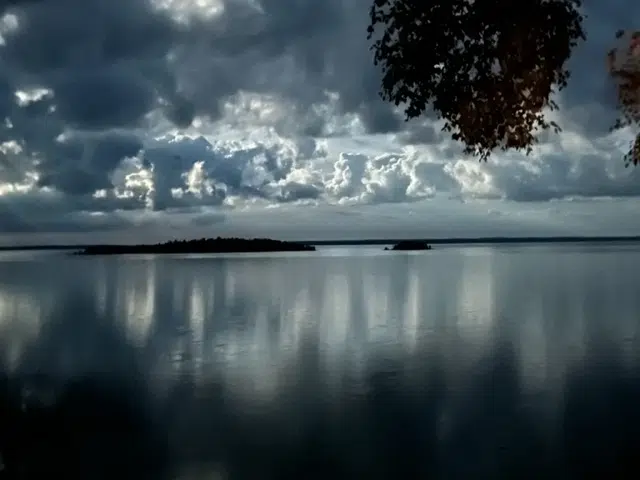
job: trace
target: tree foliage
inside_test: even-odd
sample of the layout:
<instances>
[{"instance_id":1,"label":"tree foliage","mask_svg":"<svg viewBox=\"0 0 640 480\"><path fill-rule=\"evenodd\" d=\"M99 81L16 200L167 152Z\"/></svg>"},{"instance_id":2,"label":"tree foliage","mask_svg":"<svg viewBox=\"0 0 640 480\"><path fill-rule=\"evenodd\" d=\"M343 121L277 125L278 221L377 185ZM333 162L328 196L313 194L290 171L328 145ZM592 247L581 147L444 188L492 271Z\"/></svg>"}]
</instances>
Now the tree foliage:
<instances>
[{"instance_id":1,"label":"tree foliage","mask_svg":"<svg viewBox=\"0 0 640 480\"><path fill-rule=\"evenodd\" d=\"M551 129L557 132L560 126L545 118L545 111L558 108L551 98L553 93L566 87L569 76L566 64L574 47L585 38L580 0L375 0L370 11L369 39L373 39L374 62L382 68L381 96L386 100L404 108L407 120L422 115L431 107L444 122L444 129L465 145L465 152L486 160L494 150L522 149L529 153L536 142L536 131Z\"/></svg>"},{"instance_id":2,"label":"tree foliage","mask_svg":"<svg viewBox=\"0 0 640 480\"><path fill-rule=\"evenodd\" d=\"M608 56L608 67L617 88L617 92L619 116L611 130L632 126L636 128L640 127L640 32L631 32L630 38L624 38L628 32L621 30L616 33L616 39L625 39L619 45L609 51ZM628 166L632 164L637 166L640 162L640 133L638 133L624 157L625 164Z\"/></svg>"}]
</instances>

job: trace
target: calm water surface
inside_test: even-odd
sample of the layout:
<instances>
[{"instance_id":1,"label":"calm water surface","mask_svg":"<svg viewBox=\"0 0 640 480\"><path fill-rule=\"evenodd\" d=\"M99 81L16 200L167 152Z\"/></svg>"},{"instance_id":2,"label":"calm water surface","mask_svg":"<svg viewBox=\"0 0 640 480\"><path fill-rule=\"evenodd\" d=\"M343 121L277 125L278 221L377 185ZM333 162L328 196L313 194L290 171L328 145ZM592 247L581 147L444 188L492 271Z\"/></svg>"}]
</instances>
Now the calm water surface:
<instances>
[{"instance_id":1,"label":"calm water surface","mask_svg":"<svg viewBox=\"0 0 640 480\"><path fill-rule=\"evenodd\" d=\"M383 252L378 248L322 248L313 253L276 255L73 257L61 252L13 252L0 254L0 349L4 365L0 450L5 472L22 471L26 477L61 472L69 478L112 478L124 471L139 478L193 478L213 472L220 478L535 478L634 477L640 469L640 337L640 245L549 245L445 247L418 253Z\"/></svg>"}]
</instances>

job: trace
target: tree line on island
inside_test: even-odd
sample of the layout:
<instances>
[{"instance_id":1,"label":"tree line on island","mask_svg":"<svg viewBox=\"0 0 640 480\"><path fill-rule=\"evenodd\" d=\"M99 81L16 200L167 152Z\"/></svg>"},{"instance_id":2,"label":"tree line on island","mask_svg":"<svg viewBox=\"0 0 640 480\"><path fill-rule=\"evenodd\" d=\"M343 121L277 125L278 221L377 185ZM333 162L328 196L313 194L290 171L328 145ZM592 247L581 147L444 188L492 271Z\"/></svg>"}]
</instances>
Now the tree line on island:
<instances>
[{"instance_id":1,"label":"tree line on island","mask_svg":"<svg viewBox=\"0 0 640 480\"><path fill-rule=\"evenodd\" d=\"M385 246L385 250L400 251L427 250L431 250L432 247L426 241L418 240L405 240L397 243L390 248Z\"/></svg>"},{"instance_id":2,"label":"tree line on island","mask_svg":"<svg viewBox=\"0 0 640 480\"><path fill-rule=\"evenodd\" d=\"M316 251L316 247L308 243L261 238L249 239L232 237L228 238L218 237L216 238L206 238L187 240L172 240L164 243L124 245L92 245L75 252L76 255L108 255L131 254L182 254L205 253L240 253L263 252L307 252ZM429 250L433 248L426 241L418 240L404 240L384 249L396 251L423 250Z\"/></svg>"},{"instance_id":3,"label":"tree line on island","mask_svg":"<svg viewBox=\"0 0 640 480\"><path fill-rule=\"evenodd\" d=\"M206 238L190 240L174 240L163 243L131 245L101 245L89 246L78 252L79 255L102 255L125 254L168 254L205 253L240 253L263 252L315 251L315 247L304 243L283 241L279 240L262 238L251 239L218 237L216 238Z\"/></svg>"}]
</instances>

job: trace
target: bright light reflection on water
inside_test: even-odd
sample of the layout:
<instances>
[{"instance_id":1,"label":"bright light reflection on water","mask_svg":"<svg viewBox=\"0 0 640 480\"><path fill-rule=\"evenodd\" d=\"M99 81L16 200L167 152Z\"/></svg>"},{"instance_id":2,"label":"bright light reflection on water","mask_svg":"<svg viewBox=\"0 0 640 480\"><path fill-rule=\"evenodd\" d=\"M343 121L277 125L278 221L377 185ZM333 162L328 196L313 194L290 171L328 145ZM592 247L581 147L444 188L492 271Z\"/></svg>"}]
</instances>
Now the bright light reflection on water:
<instances>
[{"instance_id":1,"label":"bright light reflection on water","mask_svg":"<svg viewBox=\"0 0 640 480\"><path fill-rule=\"evenodd\" d=\"M586 474L613 477L636 467L636 437L640 433L638 348L640 247L565 246L439 248L419 254L384 252L378 249L324 249L308 254L88 258L36 253L4 254L0 261L0 338L5 367L0 410L0 452L7 469L27 468L30 475L63 473L70 478L111 478L124 468L145 478L174 478L188 470L224 472L227 478L505 478L584 478Z\"/></svg>"}]
</instances>

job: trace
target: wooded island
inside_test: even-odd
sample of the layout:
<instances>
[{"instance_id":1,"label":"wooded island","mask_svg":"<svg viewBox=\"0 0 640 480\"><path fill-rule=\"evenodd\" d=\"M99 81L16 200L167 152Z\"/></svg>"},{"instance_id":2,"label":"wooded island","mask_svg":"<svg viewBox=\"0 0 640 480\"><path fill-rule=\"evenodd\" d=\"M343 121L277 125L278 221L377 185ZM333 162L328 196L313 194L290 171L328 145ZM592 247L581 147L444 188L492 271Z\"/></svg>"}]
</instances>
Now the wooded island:
<instances>
[{"instance_id":1,"label":"wooded island","mask_svg":"<svg viewBox=\"0 0 640 480\"><path fill-rule=\"evenodd\" d=\"M179 254L202 253L237 253L315 251L315 247L307 244L260 238L256 239L230 238L216 237L218 238L206 238L194 240L175 240L163 243L153 244L127 245L99 245L89 246L77 252L78 255L109 255L132 254Z\"/></svg>"}]
</instances>

